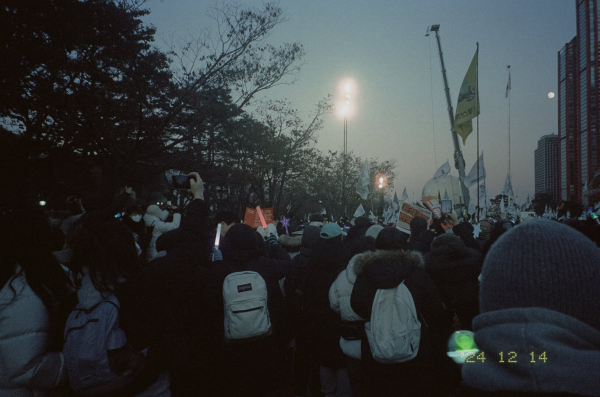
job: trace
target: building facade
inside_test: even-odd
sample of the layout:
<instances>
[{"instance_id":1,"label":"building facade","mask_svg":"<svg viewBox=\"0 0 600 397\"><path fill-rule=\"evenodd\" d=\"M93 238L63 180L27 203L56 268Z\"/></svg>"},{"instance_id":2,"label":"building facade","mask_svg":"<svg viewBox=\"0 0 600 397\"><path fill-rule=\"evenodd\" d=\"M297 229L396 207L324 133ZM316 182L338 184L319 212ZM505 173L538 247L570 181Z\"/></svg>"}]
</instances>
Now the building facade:
<instances>
[{"instance_id":1,"label":"building facade","mask_svg":"<svg viewBox=\"0 0 600 397\"><path fill-rule=\"evenodd\" d=\"M580 151L577 104L579 96L578 86L577 36L571 42L566 44L558 53L558 76L559 80L558 89L558 128L559 152L559 180L560 200L581 202L581 192L580 183L581 179L580 160Z\"/></svg>"},{"instance_id":2,"label":"building facade","mask_svg":"<svg viewBox=\"0 0 600 397\"><path fill-rule=\"evenodd\" d=\"M560 197L559 182L559 161L558 138L556 134L542 136L538 142L538 147L535 151L535 193L546 193L551 194L554 201L558 201Z\"/></svg>"},{"instance_id":3,"label":"building facade","mask_svg":"<svg viewBox=\"0 0 600 397\"><path fill-rule=\"evenodd\" d=\"M581 171L579 192L589 184L598 169L598 118L599 114L598 71L599 62L598 31L599 26L598 11L598 0L577 0L577 17L578 63L578 110L579 148L580 167ZM582 197L582 202L588 203L588 197Z\"/></svg>"},{"instance_id":4,"label":"building facade","mask_svg":"<svg viewBox=\"0 0 600 397\"><path fill-rule=\"evenodd\" d=\"M598 128L600 100L598 86L598 74L600 60L599 35L600 21L598 17L600 12L598 0L575 0L577 20L577 36L558 52L558 71L559 93L558 115L559 161L560 165L559 186L561 199L588 204L592 201L598 201L599 197L584 196L583 191L597 174L600 169L599 152L600 140Z\"/></svg>"}]
</instances>

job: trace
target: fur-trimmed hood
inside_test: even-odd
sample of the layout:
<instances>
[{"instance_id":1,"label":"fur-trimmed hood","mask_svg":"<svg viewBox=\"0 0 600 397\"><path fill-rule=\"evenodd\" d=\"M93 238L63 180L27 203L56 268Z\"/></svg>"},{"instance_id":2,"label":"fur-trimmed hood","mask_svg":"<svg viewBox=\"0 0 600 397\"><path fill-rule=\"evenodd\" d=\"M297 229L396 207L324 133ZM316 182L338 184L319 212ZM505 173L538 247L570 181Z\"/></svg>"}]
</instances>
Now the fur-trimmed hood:
<instances>
[{"instance_id":1,"label":"fur-trimmed hood","mask_svg":"<svg viewBox=\"0 0 600 397\"><path fill-rule=\"evenodd\" d=\"M284 249L289 252L298 252L300 249L302 238L302 236L288 236L284 234L280 236L279 237L279 242Z\"/></svg>"},{"instance_id":2,"label":"fur-trimmed hood","mask_svg":"<svg viewBox=\"0 0 600 397\"><path fill-rule=\"evenodd\" d=\"M379 289L384 289L393 288L397 286L416 269L423 266L423 257L421 253L415 251L403 250L378 250L374 252L369 251L355 256L354 271L357 276L363 274Z\"/></svg>"}]
</instances>

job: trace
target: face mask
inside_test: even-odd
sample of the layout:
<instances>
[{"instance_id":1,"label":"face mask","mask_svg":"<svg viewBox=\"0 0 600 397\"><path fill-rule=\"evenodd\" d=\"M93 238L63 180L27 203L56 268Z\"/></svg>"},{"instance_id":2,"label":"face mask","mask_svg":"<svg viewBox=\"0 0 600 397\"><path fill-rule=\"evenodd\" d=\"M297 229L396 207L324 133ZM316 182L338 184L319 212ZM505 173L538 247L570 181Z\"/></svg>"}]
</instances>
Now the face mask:
<instances>
[{"instance_id":1,"label":"face mask","mask_svg":"<svg viewBox=\"0 0 600 397\"><path fill-rule=\"evenodd\" d=\"M140 215L134 215L130 218L135 222L139 222L142 218L142 216Z\"/></svg>"}]
</instances>

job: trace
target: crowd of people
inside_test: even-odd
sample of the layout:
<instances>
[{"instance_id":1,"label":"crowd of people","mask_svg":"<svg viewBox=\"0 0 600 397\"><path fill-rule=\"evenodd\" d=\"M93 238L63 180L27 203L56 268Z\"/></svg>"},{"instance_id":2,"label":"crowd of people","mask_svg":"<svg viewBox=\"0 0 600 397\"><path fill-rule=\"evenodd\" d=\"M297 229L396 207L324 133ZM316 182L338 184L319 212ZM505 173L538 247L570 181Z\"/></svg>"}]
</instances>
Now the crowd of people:
<instances>
[{"instance_id":1,"label":"crowd of people","mask_svg":"<svg viewBox=\"0 0 600 397\"><path fill-rule=\"evenodd\" d=\"M131 188L124 189L109 206L87 208L85 201L69 200L70 211L57 215L30 208L6 210L1 221L0 308L0 396L394 396L427 396L600 395L600 226L594 221L536 219L516 225L503 219L480 221L476 238L473 225L450 214L447 231L438 220L431 224L418 216L410 222L410 234L392 225L379 225L364 217L355 219L350 229L316 215L286 228L273 224L255 229L241 222L238 214L223 210L213 215L204 199L201 175L191 172L189 195L193 198L185 208L142 207ZM456 331L473 331L475 348L459 365L447 353Z\"/></svg>"}]
</instances>

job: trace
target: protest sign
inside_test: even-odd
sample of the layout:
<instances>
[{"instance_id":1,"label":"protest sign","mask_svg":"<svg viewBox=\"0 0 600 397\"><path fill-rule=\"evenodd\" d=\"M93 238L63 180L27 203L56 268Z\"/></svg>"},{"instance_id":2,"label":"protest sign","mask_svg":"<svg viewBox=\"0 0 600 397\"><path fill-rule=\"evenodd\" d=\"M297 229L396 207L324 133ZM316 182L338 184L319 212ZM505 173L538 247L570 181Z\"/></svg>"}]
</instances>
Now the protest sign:
<instances>
[{"instance_id":1,"label":"protest sign","mask_svg":"<svg viewBox=\"0 0 600 397\"><path fill-rule=\"evenodd\" d=\"M442 209L441 205L438 200L438 199L432 196L426 196L422 198L423 203L430 209L433 214L437 219L441 219L442 213Z\"/></svg>"},{"instance_id":2,"label":"protest sign","mask_svg":"<svg viewBox=\"0 0 600 397\"><path fill-rule=\"evenodd\" d=\"M258 212L255 208L246 208L245 216L244 219L244 223L256 229L261 226L261 221ZM261 208L262 213L267 224L273 223L273 207L269 208Z\"/></svg>"},{"instance_id":3,"label":"protest sign","mask_svg":"<svg viewBox=\"0 0 600 397\"><path fill-rule=\"evenodd\" d=\"M410 223L413 218L417 216L421 217L425 219L429 222L432 216L432 212L426 209L415 206L408 203L404 202L400 209L399 218L397 223L397 227L402 231L406 233L410 234Z\"/></svg>"},{"instance_id":4,"label":"protest sign","mask_svg":"<svg viewBox=\"0 0 600 397\"><path fill-rule=\"evenodd\" d=\"M430 209L437 219L441 219L442 215L442 206L437 198L431 196L427 196L422 198L423 203ZM442 222L441 226L442 226L444 230L448 230L453 227L445 222ZM450 201L451 200L442 200L442 203Z\"/></svg>"}]
</instances>

